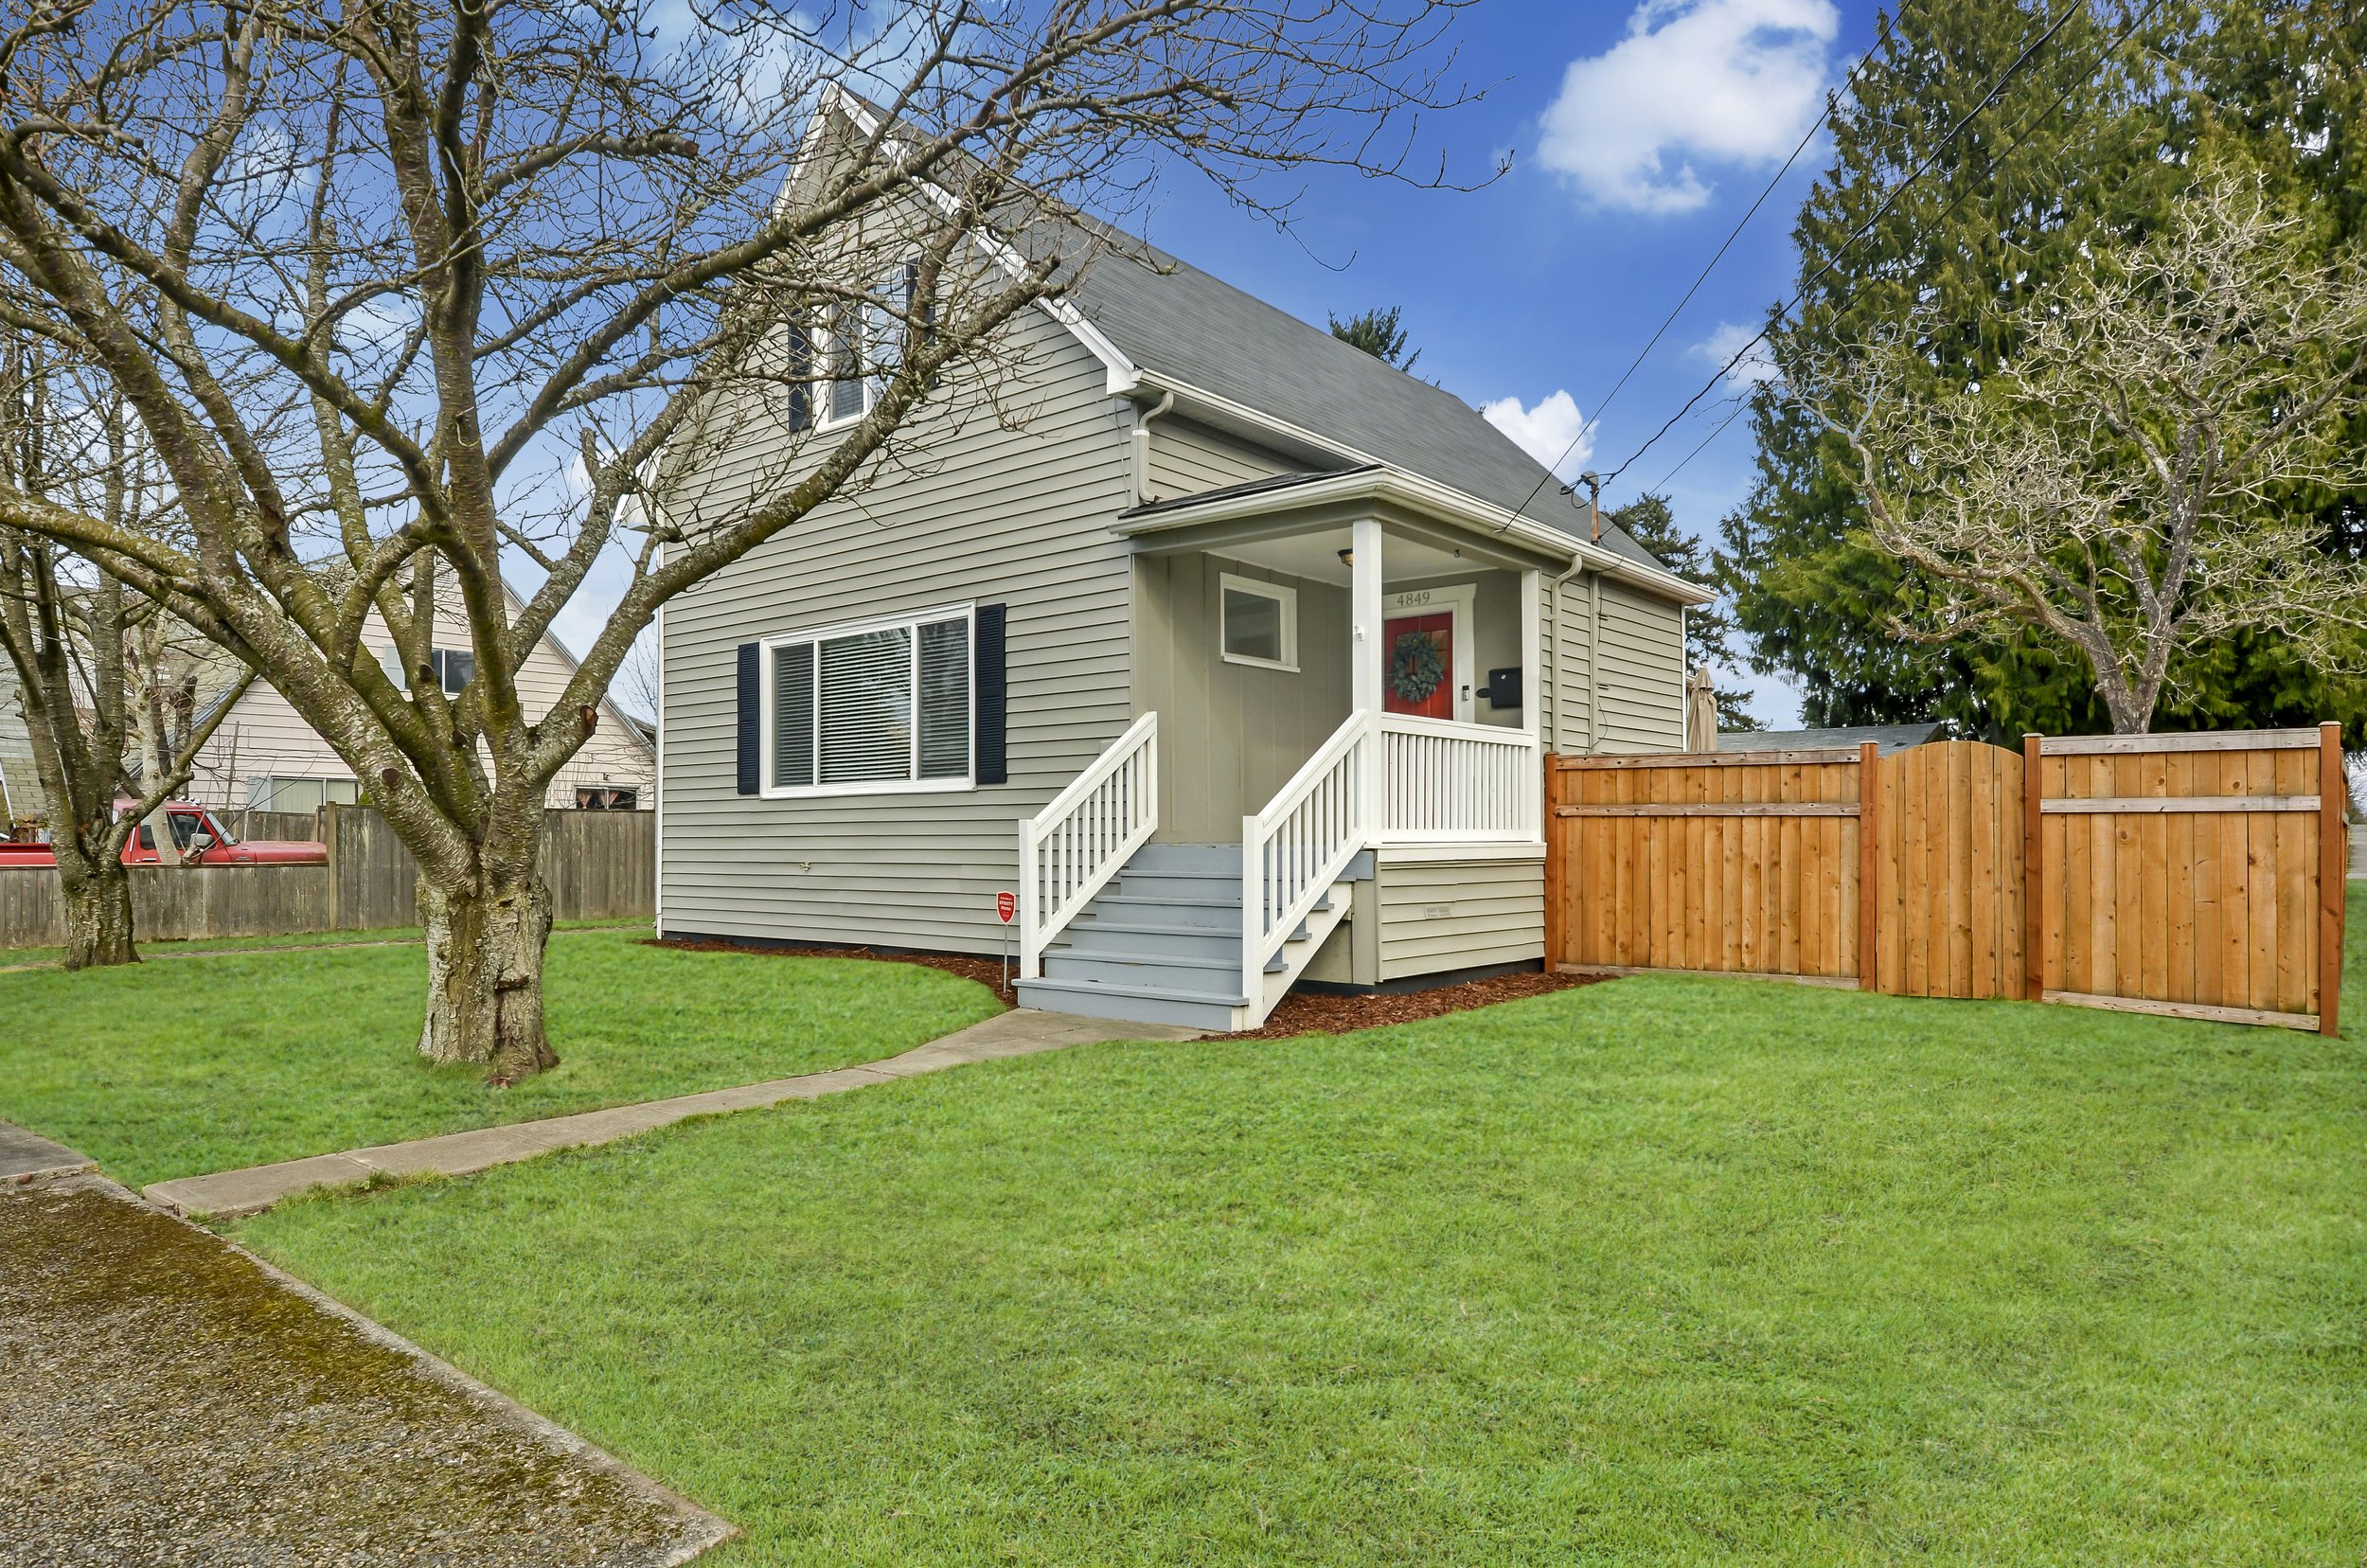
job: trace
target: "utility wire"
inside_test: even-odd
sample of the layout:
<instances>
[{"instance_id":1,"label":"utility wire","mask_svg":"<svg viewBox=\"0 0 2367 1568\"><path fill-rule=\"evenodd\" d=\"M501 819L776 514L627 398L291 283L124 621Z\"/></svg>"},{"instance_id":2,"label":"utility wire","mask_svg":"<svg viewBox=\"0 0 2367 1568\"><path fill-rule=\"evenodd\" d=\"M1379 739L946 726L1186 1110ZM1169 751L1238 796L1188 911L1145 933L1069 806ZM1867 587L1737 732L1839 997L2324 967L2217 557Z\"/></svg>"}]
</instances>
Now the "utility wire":
<instances>
[{"instance_id":1,"label":"utility wire","mask_svg":"<svg viewBox=\"0 0 2367 1568\"><path fill-rule=\"evenodd\" d=\"M2070 0L2061 13L2012 61L1979 101L1953 124L1933 148L1884 200L1801 285L1774 316L1780 320L1879 222L1974 118L1988 109L2012 80L2074 16L2086 9L2087 0ZM1649 438L1601 481L1606 485L1614 481L1672 430L1681 420L1766 338L1771 327L1762 327ZM2158 8L2161 0L2150 0L2129 30ZM2065 89L2064 98L2078 84L2074 81Z\"/></svg>"},{"instance_id":2,"label":"utility wire","mask_svg":"<svg viewBox=\"0 0 2367 1568\"><path fill-rule=\"evenodd\" d=\"M1737 238L1828 120L1839 98L1853 93L1859 78L1889 36L1892 23L1887 15L1878 16L1877 37L1836 92L1828 96L1824 107L1781 166L1732 228L1684 293L1578 430L1518 509L1524 511L1553 477L1553 471L1561 465L1595 427L1617 396L1700 288Z\"/></svg>"},{"instance_id":3,"label":"utility wire","mask_svg":"<svg viewBox=\"0 0 2367 1568\"><path fill-rule=\"evenodd\" d=\"M2021 145L2031 131L2060 110L2071 95L2088 76L2073 77L2049 105L2014 127L2003 151L2011 152ZM1649 489L1659 492L1751 405L1740 401L1699 445ZM2105 45L2089 76L2146 20L2158 6L2149 5ZM1836 309L1844 311L1867 286L1863 280L1850 288L1837 302ZM1953 215L1963 205L1973 187L1967 187L1959 193L1940 216L1942 222Z\"/></svg>"}]
</instances>

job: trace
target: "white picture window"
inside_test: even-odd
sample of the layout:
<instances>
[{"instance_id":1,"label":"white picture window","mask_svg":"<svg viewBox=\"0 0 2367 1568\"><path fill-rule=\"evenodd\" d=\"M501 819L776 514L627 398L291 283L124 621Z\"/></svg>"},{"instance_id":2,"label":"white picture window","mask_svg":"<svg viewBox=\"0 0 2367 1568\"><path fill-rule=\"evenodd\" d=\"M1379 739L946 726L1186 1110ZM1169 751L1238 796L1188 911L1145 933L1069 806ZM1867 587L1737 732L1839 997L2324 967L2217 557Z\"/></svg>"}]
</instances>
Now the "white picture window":
<instances>
[{"instance_id":1,"label":"white picture window","mask_svg":"<svg viewBox=\"0 0 2367 1568\"><path fill-rule=\"evenodd\" d=\"M969 789L973 779L972 614L966 608L855 624L772 641L764 648L764 793L773 796Z\"/></svg>"},{"instance_id":2,"label":"white picture window","mask_svg":"<svg viewBox=\"0 0 2367 1568\"><path fill-rule=\"evenodd\" d=\"M316 811L327 803L359 804L360 793L357 780L350 778L276 775L251 775L247 778L248 811L300 813Z\"/></svg>"},{"instance_id":3,"label":"white picture window","mask_svg":"<svg viewBox=\"0 0 2367 1568\"><path fill-rule=\"evenodd\" d=\"M1294 671L1298 668L1296 590L1284 586L1223 573L1220 578L1221 649L1225 661Z\"/></svg>"}]
</instances>

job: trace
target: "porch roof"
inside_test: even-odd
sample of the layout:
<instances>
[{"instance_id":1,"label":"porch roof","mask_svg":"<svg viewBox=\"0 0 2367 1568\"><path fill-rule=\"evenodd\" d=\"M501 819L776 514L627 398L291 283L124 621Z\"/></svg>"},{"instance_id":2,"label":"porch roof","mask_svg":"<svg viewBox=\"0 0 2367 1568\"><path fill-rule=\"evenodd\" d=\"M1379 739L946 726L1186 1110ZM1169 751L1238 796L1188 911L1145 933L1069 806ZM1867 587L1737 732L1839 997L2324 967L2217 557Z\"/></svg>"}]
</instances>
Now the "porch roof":
<instances>
[{"instance_id":1,"label":"porch roof","mask_svg":"<svg viewBox=\"0 0 2367 1568\"><path fill-rule=\"evenodd\" d=\"M1661 597L1687 605L1710 602L1716 594L1662 569L1385 464L1370 463L1346 470L1283 474L1132 508L1119 514L1114 530L1129 539L1149 539L1165 533L1217 525L1275 519L1346 506L1395 509L1485 543L1512 545L1526 552L1623 579ZM1337 519L1310 520L1309 526L1334 526Z\"/></svg>"}]
</instances>

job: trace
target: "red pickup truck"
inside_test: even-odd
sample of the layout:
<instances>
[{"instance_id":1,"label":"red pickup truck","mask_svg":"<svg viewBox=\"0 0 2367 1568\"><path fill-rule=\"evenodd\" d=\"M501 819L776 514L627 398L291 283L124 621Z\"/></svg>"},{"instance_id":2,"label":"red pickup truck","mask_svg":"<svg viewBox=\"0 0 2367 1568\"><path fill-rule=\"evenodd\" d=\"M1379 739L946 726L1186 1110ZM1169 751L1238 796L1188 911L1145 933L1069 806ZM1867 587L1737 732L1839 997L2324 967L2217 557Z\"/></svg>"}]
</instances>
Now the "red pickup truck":
<instances>
[{"instance_id":1,"label":"red pickup truck","mask_svg":"<svg viewBox=\"0 0 2367 1568\"><path fill-rule=\"evenodd\" d=\"M185 863L204 865L326 864L328 853L324 844L294 841L239 841L203 806L188 802L171 802L165 809L172 836ZM0 866L54 864L54 852L47 843L0 842ZM126 864L156 864L159 860L151 826L144 823L125 846L123 860Z\"/></svg>"}]
</instances>

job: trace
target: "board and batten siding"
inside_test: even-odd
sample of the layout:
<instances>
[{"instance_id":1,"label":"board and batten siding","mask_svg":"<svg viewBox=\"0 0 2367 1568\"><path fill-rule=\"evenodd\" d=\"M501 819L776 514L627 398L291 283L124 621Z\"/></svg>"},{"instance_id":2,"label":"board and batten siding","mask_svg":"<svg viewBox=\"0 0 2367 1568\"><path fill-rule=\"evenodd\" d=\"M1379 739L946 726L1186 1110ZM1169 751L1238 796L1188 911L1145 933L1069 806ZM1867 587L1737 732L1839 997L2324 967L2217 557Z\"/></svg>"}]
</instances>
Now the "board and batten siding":
<instances>
[{"instance_id":1,"label":"board and batten siding","mask_svg":"<svg viewBox=\"0 0 2367 1568\"><path fill-rule=\"evenodd\" d=\"M1347 590L1210 554L1191 552L1137 558L1135 625L1137 710L1160 712L1163 768L1161 841L1192 844L1239 844L1242 816L1261 809L1347 718L1351 700ZM1221 653L1221 579L1225 574L1296 590L1298 670L1284 670L1227 661Z\"/></svg>"},{"instance_id":2,"label":"board and batten siding","mask_svg":"<svg viewBox=\"0 0 2367 1568\"><path fill-rule=\"evenodd\" d=\"M1108 526L1130 500L1130 419L1107 392L1103 366L1045 317L1028 317L1018 384L1001 391L1020 428L1004 428L972 392L952 389L910 426L909 444L929 460L891 472L859 495L833 501L667 606L664 642L666 774L661 793L661 927L668 933L995 953L1005 940L992 895L1017 886L1017 820L1033 815L1129 726L1132 717L1129 648L1130 556ZM736 793L736 649L742 643L881 615L986 602L1006 605L1008 784L964 791L771 799ZM742 474L770 470L774 454L757 451L704 475L708 505Z\"/></svg>"},{"instance_id":3,"label":"board and batten siding","mask_svg":"<svg viewBox=\"0 0 2367 1568\"><path fill-rule=\"evenodd\" d=\"M1384 851L1377 870L1379 980L1540 960L1544 954L1542 851L1535 856L1477 860L1394 860Z\"/></svg>"}]
</instances>

